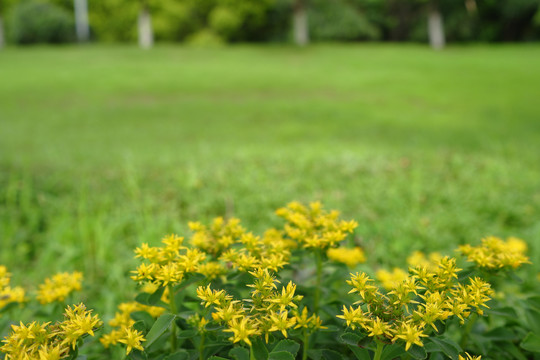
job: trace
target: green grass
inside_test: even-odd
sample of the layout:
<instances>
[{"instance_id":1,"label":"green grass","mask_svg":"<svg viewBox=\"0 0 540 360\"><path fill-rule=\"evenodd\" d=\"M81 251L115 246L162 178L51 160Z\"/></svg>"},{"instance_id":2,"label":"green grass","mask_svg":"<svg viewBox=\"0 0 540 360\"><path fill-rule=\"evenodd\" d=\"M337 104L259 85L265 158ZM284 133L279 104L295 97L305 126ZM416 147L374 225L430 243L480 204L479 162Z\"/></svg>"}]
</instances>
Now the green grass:
<instances>
[{"instance_id":1,"label":"green grass","mask_svg":"<svg viewBox=\"0 0 540 360\"><path fill-rule=\"evenodd\" d=\"M404 265L406 255L414 250L451 252L458 243L477 243L483 235L517 236L529 241L532 259L540 255L540 84L540 46L477 46L450 48L439 53L417 46L378 45L329 45L304 48L244 46L214 49L202 49L162 46L148 52L129 47L8 48L0 53L0 262L14 272L14 282L30 286L56 271L78 269L85 272L87 299L109 315L119 301L130 297L134 285L126 278L134 265L132 249L141 242L157 243L164 234L175 232L186 236L188 220L207 220L220 215L241 217L245 226L256 232L281 224L272 211L292 200L318 200L359 222L355 240L365 248L370 263L377 266ZM536 263L529 273L539 272Z\"/></svg>"}]
</instances>

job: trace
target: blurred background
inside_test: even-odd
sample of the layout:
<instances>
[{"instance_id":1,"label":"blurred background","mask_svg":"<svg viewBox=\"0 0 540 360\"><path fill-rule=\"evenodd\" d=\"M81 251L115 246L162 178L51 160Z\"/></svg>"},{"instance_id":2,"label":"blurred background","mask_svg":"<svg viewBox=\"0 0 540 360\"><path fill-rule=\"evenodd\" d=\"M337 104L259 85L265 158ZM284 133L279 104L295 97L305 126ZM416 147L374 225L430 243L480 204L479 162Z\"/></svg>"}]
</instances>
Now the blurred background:
<instances>
[{"instance_id":1,"label":"blurred background","mask_svg":"<svg viewBox=\"0 0 540 360\"><path fill-rule=\"evenodd\" d=\"M245 42L280 43L292 41L298 44L305 44L310 41L394 41L425 42L429 39L434 47L442 47L446 40L453 42L483 42L534 41L540 38L539 0L175 0L1 0L0 13L4 30L3 40L17 44L44 43L67 43L75 40L105 42L131 42L139 38L141 45L147 47L156 41L210 44Z\"/></svg>"},{"instance_id":2,"label":"blurred background","mask_svg":"<svg viewBox=\"0 0 540 360\"><path fill-rule=\"evenodd\" d=\"M13 282L31 288L55 272L78 270L85 274L83 296L88 305L109 316L120 301L131 299L136 287L128 277L135 264L133 249L142 242L156 244L169 232L189 237L188 221L208 222L216 216L239 217L244 226L256 233L282 224L273 211L291 201L320 201L360 224L354 236L373 268L402 266L412 250L450 254L459 243L478 244L483 236L516 236L527 241L533 263L526 270L531 277L537 277L540 246L540 45L540 9L538 0L169 0L154 1L110 0L0 0L0 262L13 273Z\"/></svg>"}]
</instances>

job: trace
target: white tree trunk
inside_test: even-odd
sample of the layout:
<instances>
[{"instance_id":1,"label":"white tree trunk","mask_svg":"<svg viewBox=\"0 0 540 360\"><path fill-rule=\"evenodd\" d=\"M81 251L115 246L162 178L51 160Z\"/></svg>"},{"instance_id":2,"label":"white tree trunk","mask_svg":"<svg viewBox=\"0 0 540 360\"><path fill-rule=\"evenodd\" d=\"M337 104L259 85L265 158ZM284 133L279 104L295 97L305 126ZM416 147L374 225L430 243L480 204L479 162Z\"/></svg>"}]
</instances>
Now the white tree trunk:
<instances>
[{"instance_id":1,"label":"white tree trunk","mask_svg":"<svg viewBox=\"0 0 540 360\"><path fill-rule=\"evenodd\" d=\"M85 42L89 40L90 31L89 27L88 12L88 7L87 0L74 0L74 8L75 14L76 30L77 38L79 42Z\"/></svg>"},{"instance_id":2,"label":"white tree trunk","mask_svg":"<svg viewBox=\"0 0 540 360\"><path fill-rule=\"evenodd\" d=\"M0 15L0 49L2 49L5 45L4 27L3 24L2 18Z\"/></svg>"},{"instance_id":3,"label":"white tree trunk","mask_svg":"<svg viewBox=\"0 0 540 360\"><path fill-rule=\"evenodd\" d=\"M138 21L138 35L139 43L140 47L144 49L148 49L152 47L154 42L153 32L150 13L147 7L143 6L139 14Z\"/></svg>"},{"instance_id":4,"label":"white tree trunk","mask_svg":"<svg viewBox=\"0 0 540 360\"><path fill-rule=\"evenodd\" d=\"M308 21L307 10L305 0L296 0L294 5L293 24L294 40L295 44L301 46L306 46L309 42L309 34Z\"/></svg>"},{"instance_id":5,"label":"white tree trunk","mask_svg":"<svg viewBox=\"0 0 540 360\"><path fill-rule=\"evenodd\" d=\"M432 48L438 50L444 48L445 44L445 37L443 21L442 16L438 8L435 4L432 4L429 9L428 18L428 31L429 41Z\"/></svg>"}]
</instances>

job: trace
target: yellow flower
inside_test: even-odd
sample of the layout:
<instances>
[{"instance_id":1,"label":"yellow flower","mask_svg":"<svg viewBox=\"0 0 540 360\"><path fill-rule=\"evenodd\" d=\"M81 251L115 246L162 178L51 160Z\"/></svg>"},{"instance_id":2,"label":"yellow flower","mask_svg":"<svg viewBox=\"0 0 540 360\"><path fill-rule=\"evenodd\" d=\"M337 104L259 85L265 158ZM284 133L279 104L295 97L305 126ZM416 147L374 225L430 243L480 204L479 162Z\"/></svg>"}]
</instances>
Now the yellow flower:
<instances>
[{"instance_id":1,"label":"yellow flower","mask_svg":"<svg viewBox=\"0 0 540 360\"><path fill-rule=\"evenodd\" d=\"M212 314L212 318L216 321L224 323L227 323L233 320L243 317L244 313L243 309L236 305L237 303L236 301L232 301L227 304L222 306L215 306L215 310Z\"/></svg>"},{"instance_id":2,"label":"yellow flower","mask_svg":"<svg viewBox=\"0 0 540 360\"><path fill-rule=\"evenodd\" d=\"M21 322L19 326L12 325L12 331L3 341L4 345L0 347L0 351L5 353L5 359L19 359L54 360L65 358L71 355L71 348L75 349L76 345L80 338L87 334L93 336L96 328L102 325L97 315L92 316L90 311L82 304L72 307L68 306L65 310L64 321L55 324L34 322L27 324Z\"/></svg>"},{"instance_id":3,"label":"yellow flower","mask_svg":"<svg viewBox=\"0 0 540 360\"><path fill-rule=\"evenodd\" d=\"M69 273L68 272L55 274L53 277L45 279L44 283L39 285L38 289L37 300L42 304L51 303L57 301L64 301L71 292L81 289L82 273L78 272Z\"/></svg>"},{"instance_id":4,"label":"yellow flower","mask_svg":"<svg viewBox=\"0 0 540 360\"><path fill-rule=\"evenodd\" d=\"M377 279L382 285L385 289L390 290L395 288L404 281L408 278L408 273L401 269L396 267L392 272L382 269L377 271L375 275Z\"/></svg>"},{"instance_id":5,"label":"yellow flower","mask_svg":"<svg viewBox=\"0 0 540 360\"><path fill-rule=\"evenodd\" d=\"M530 263L528 257L524 256L527 249L527 245L523 240L513 237L508 238L506 242L499 238L492 236L482 239L481 245L474 247L470 245L459 246L458 251L467 257L467 261L476 263L477 266L489 269L498 269L510 267L514 269L526 263Z\"/></svg>"},{"instance_id":6,"label":"yellow flower","mask_svg":"<svg viewBox=\"0 0 540 360\"><path fill-rule=\"evenodd\" d=\"M348 267L352 268L358 264L366 261L364 253L361 248L355 247L351 249L343 247L339 247L337 248L329 248L327 251L327 255L329 259L346 264Z\"/></svg>"},{"instance_id":7,"label":"yellow flower","mask_svg":"<svg viewBox=\"0 0 540 360\"><path fill-rule=\"evenodd\" d=\"M204 264L200 264L197 269L197 273L198 272L204 275L207 279L208 280L212 280L226 273L226 270L219 262L211 261Z\"/></svg>"},{"instance_id":8,"label":"yellow flower","mask_svg":"<svg viewBox=\"0 0 540 360\"><path fill-rule=\"evenodd\" d=\"M362 272L362 273L351 274L351 280L345 281L354 288L348 292L353 293L357 292L364 300L368 300L378 295L378 290L376 286L370 285L373 281L368 275Z\"/></svg>"},{"instance_id":9,"label":"yellow flower","mask_svg":"<svg viewBox=\"0 0 540 360\"><path fill-rule=\"evenodd\" d=\"M249 338L251 336L257 335L258 332L253 323L252 324L249 317L245 317L241 319L235 319L231 320L228 324L228 329L223 330L226 332L232 332L233 336L229 338L234 343L242 341L251 346L252 344Z\"/></svg>"},{"instance_id":10,"label":"yellow flower","mask_svg":"<svg viewBox=\"0 0 540 360\"><path fill-rule=\"evenodd\" d=\"M196 291L197 291L197 296L204 301L200 304L204 304L206 308L211 305L215 305L219 306L223 305L225 301L230 301L231 297L226 294L224 290L219 290L219 291L210 289L210 283L206 288L202 286L199 286Z\"/></svg>"},{"instance_id":11,"label":"yellow flower","mask_svg":"<svg viewBox=\"0 0 540 360\"><path fill-rule=\"evenodd\" d=\"M404 340L406 343L406 350L407 352L411 345L415 344L419 346L423 346L421 339L421 337L428 337L422 331L420 327L416 325L408 323L402 323L395 335L393 339L394 341L398 339Z\"/></svg>"},{"instance_id":12,"label":"yellow flower","mask_svg":"<svg viewBox=\"0 0 540 360\"><path fill-rule=\"evenodd\" d=\"M465 352L465 357L461 355L458 356L458 359L461 360L481 360L481 356L471 356L470 354L466 353Z\"/></svg>"},{"instance_id":13,"label":"yellow flower","mask_svg":"<svg viewBox=\"0 0 540 360\"><path fill-rule=\"evenodd\" d=\"M117 341L126 345L126 356L134 349L138 350L143 351L144 349L141 344L142 342L146 341L141 332L131 328L125 327L124 326L121 336Z\"/></svg>"},{"instance_id":14,"label":"yellow flower","mask_svg":"<svg viewBox=\"0 0 540 360\"><path fill-rule=\"evenodd\" d=\"M269 330L269 332L276 331L281 331L284 337L287 337L287 332L286 330L292 327L296 324L296 317L288 317L288 311L283 311L279 313L273 312L270 313L270 320L272 325Z\"/></svg>"},{"instance_id":15,"label":"yellow flower","mask_svg":"<svg viewBox=\"0 0 540 360\"><path fill-rule=\"evenodd\" d=\"M390 325L379 318L374 319L369 319L364 322L363 327L370 333L367 335L373 337L378 336L385 336L389 337L392 336L392 329Z\"/></svg>"},{"instance_id":16,"label":"yellow flower","mask_svg":"<svg viewBox=\"0 0 540 360\"><path fill-rule=\"evenodd\" d=\"M276 304L280 306L280 311L284 311L287 306L294 307L292 308L297 308L297 305L293 302L301 300L304 296L298 295L295 296L296 286L291 280L286 287L282 287L282 291L280 295L276 294L274 298L266 299L266 301Z\"/></svg>"},{"instance_id":17,"label":"yellow flower","mask_svg":"<svg viewBox=\"0 0 540 360\"><path fill-rule=\"evenodd\" d=\"M336 317L340 318L345 320L348 327L351 327L352 330L356 329L356 325L360 325L364 323L367 319L364 318L362 311L360 307L354 308L351 306L348 310L344 304L343 307L342 311L343 315L337 315Z\"/></svg>"}]
</instances>

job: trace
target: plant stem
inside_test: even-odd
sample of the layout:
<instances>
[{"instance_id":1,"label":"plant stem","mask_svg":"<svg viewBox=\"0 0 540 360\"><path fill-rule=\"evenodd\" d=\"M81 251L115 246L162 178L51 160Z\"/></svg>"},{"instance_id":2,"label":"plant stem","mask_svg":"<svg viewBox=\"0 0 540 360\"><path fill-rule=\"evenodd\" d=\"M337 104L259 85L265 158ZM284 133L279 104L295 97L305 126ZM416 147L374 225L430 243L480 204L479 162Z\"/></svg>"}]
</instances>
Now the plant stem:
<instances>
[{"instance_id":1,"label":"plant stem","mask_svg":"<svg viewBox=\"0 0 540 360\"><path fill-rule=\"evenodd\" d=\"M201 339L199 345L199 360L204 360L204 351L205 337L205 333L203 332L201 332Z\"/></svg>"},{"instance_id":2,"label":"plant stem","mask_svg":"<svg viewBox=\"0 0 540 360\"><path fill-rule=\"evenodd\" d=\"M251 344L249 348L250 356L250 360L256 360L255 355Z\"/></svg>"},{"instance_id":3,"label":"plant stem","mask_svg":"<svg viewBox=\"0 0 540 360\"><path fill-rule=\"evenodd\" d=\"M302 360L307 360L308 355L309 343L309 334L307 330L308 329L304 329L303 334L303 351Z\"/></svg>"},{"instance_id":4,"label":"plant stem","mask_svg":"<svg viewBox=\"0 0 540 360\"><path fill-rule=\"evenodd\" d=\"M476 321L477 317L478 317L476 313L473 313L469 318L466 326L462 335L460 343L460 347L464 350L465 350L469 336L473 326Z\"/></svg>"},{"instance_id":5,"label":"plant stem","mask_svg":"<svg viewBox=\"0 0 540 360\"><path fill-rule=\"evenodd\" d=\"M321 291L322 273L322 258L321 249L316 249L315 251L316 273L316 285L314 297L314 312L317 316L319 311L320 295Z\"/></svg>"},{"instance_id":6,"label":"plant stem","mask_svg":"<svg viewBox=\"0 0 540 360\"><path fill-rule=\"evenodd\" d=\"M375 353L373 360L380 360L381 358L382 353L384 346L385 345L381 342L376 340L377 347Z\"/></svg>"},{"instance_id":7,"label":"plant stem","mask_svg":"<svg viewBox=\"0 0 540 360\"><path fill-rule=\"evenodd\" d=\"M172 284L168 284L169 296L169 300L170 310L173 315L177 315L177 310L176 306L174 288ZM172 324L171 335L171 343L172 351L174 352L177 348L176 328L176 324L174 320Z\"/></svg>"}]
</instances>

